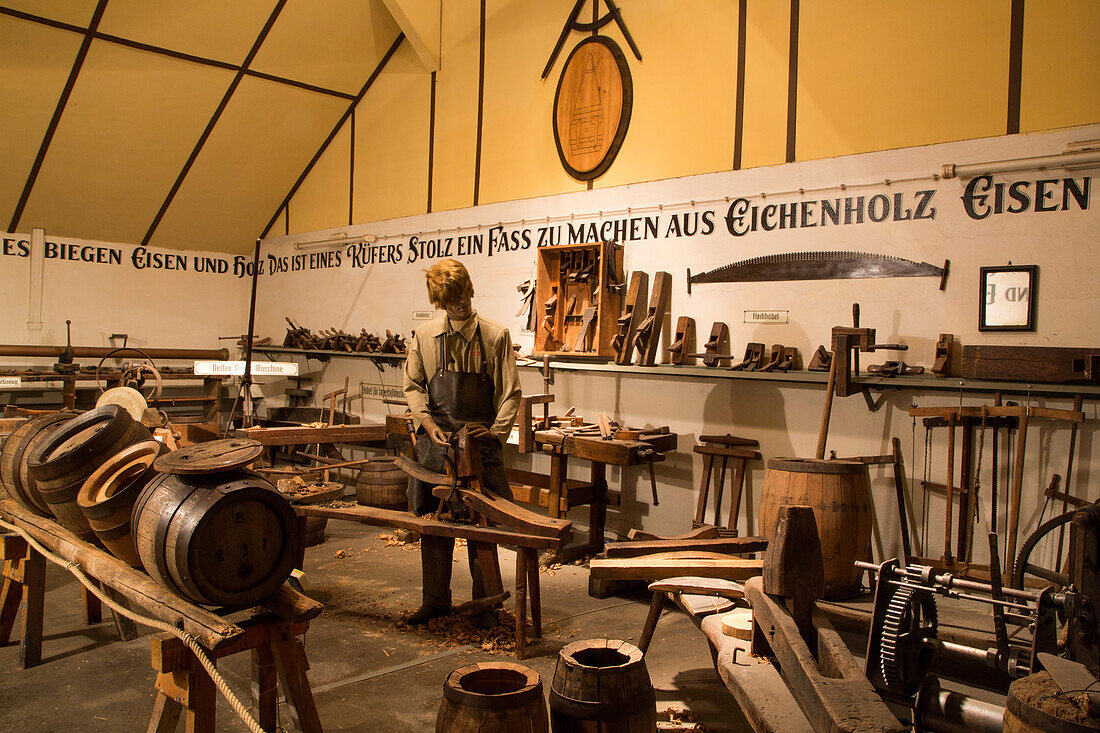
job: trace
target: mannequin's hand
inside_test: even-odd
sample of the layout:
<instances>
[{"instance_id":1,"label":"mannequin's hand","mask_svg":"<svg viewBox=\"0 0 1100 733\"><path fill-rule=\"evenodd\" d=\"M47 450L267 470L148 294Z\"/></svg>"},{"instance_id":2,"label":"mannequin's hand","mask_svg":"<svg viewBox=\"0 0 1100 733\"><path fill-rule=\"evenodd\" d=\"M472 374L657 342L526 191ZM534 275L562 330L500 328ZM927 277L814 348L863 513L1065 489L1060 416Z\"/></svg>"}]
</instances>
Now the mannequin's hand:
<instances>
[{"instance_id":1,"label":"mannequin's hand","mask_svg":"<svg viewBox=\"0 0 1100 733\"><path fill-rule=\"evenodd\" d=\"M480 441L495 437L488 429L482 425L473 423L470 423L465 426L467 428L469 436L474 439Z\"/></svg>"},{"instance_id":2,"label":"mannequin's hand","mask_svg":"<svg viewBox=\"0 0 1100 733\"><path fill-rule=\"evenodd\" d=\"M429 438L434 444L441 446L448 446L447 434L431 419L429 418L422 422L422 427Z\"/></svg>"}]
</instances>

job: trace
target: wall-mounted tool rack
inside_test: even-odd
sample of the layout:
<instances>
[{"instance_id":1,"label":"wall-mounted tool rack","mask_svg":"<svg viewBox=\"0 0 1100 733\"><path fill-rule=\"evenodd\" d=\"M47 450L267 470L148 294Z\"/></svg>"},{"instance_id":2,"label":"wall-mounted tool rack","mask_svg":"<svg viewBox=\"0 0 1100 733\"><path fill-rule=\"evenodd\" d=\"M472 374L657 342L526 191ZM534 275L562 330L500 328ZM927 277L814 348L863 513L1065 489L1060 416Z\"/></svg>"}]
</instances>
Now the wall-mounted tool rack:
<instances>
[{"instance_id":1,"label":"wall-mounted tool rack","mask_svg":"<svg viewBox=\"0 0 1100 733\"><path fill-rule=\"evenodd\" d=\"M624 292L623 246L612 242L592 243L539 248L535 302L532 306L538 313L533 355L597 357L611 359L616 355L612 340L618 330Z\"/></svg>"}]
</instances>

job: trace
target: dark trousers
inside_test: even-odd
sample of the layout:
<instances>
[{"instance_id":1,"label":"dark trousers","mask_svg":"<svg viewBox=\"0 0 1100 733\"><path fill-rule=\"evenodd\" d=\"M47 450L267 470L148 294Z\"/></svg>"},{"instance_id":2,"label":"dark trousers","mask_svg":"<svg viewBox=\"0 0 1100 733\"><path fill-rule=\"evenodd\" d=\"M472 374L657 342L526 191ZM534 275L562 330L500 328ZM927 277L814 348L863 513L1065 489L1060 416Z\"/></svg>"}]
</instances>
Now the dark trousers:
<instances>
[{"instance_id":1,"label":"dark trousers","mask_svg":"<svg viewBox=\"0 0 1100 733\"><path fill-rule=\"evenodd\" d=\"M423 605L439 609L451 608L451 579L454 538L422 535L421 546L423 589ZM505 472L502 443L493 438L478 441L478 448L483 470L482 483L485 489L509 499L513 496ZM410 511L418 515L428 514L437 508L440 500L431 494L433 486L412 478L408 491ZM445 473L444 448L435 445L425 434L417 436L416 446L419 463L427 469L441 473ZM484 582L474 548L468 544L467 549L472 583L472 598L477 599L486 596Z\"/></svg>"}]
</instances>

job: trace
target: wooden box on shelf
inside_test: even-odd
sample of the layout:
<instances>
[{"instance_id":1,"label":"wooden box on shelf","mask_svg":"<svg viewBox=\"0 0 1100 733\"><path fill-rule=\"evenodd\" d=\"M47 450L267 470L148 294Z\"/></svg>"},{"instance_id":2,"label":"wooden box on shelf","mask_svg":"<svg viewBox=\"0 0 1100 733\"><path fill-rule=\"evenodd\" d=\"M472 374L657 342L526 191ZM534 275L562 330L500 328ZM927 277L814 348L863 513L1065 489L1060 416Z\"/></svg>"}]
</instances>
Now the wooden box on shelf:
<instances>
[{"instance_id":1,"label":"wooden box on shelf","mask_svg":"<svg viewBox=\"0 0 1100 733\"><path fill-rule=\"evenodd\" d=\"M534 346L535 355L600 357L612 359L615 353L612 344L622 306L624 281L623 270L623 246L612 242L564 245L538 249L538 267L535 302L533 306L539 314Z\"/></svg>"}]
</instances>

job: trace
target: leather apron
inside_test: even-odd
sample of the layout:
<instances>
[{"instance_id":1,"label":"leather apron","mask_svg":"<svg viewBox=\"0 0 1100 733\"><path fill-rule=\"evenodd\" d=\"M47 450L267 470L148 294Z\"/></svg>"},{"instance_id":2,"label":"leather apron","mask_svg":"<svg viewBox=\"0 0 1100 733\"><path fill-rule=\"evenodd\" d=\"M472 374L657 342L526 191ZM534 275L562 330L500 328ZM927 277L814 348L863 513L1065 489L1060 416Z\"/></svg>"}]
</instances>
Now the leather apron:
<instances>
[{"instance_id":1,"label":"leather apron","mask_svg":"<svg viewBox=\"0 0 1100 733\"><path fill-rule=\"evenodd\" d=\"M451 371L447 369L445 341L448 332L438 335L438 368L427 384L429 410L433 420L446 432L450 433L458 430L468 423L477 423L489 429L496 420L495 389L492 377L489 373L479 324L475 332L480 356L480 370L476 372Z\"/></svg>"}]
</instances>

